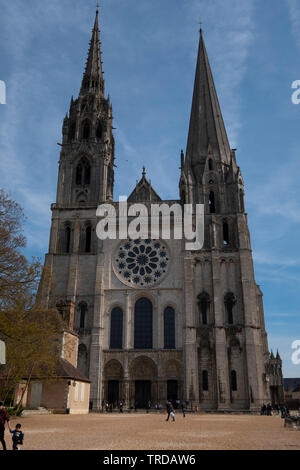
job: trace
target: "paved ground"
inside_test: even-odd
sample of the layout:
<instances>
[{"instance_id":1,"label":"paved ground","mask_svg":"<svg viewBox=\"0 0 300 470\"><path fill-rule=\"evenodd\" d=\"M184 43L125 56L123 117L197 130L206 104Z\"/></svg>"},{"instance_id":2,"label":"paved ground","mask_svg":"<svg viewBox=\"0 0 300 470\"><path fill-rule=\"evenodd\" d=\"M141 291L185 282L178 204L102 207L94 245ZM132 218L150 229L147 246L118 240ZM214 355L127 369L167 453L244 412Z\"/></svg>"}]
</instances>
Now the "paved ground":
<instances>
[{"instance_id":1,"label":"paved ground","mask_svg":"<svg viewBox=\"0 0 300 470\"><path fill-rule=\"evenodd\" d=\"M135 450L210 449L279 449L300 450L300 431L285 429L283 420L277 416L217 415L204 414L188 415L185 419L178 411L175 422L166 422L164 414L121 414L59 415L40 415L28 416L12 420L11 425L21 422L25 436L25 440L23 450L72 450ZM10 444L10 434L6 431L6 442Z\"/></svg>"}]
</instances>

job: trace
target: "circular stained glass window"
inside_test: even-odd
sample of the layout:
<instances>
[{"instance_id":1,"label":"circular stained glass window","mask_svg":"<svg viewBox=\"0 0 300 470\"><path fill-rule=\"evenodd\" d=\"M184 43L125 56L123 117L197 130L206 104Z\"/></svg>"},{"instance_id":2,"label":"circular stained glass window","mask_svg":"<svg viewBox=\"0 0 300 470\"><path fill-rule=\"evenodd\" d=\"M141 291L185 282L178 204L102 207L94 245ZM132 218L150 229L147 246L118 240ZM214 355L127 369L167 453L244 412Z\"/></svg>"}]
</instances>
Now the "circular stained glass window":
<instances>
[{"instance_id":1,"label":"circular stained glass window","mask_svg":"<svg viewBox=\"0 0 300 470\"><path fill-rule=\"evenodd\" d=\"M170 259L167 247L165 243L159 240L146 239L148 240L136 239L138 240L126 240L120 244L113 260L114 270L119 279L124 283L133 287L137 287L141 288L148 287L152 287L159 283L163 278L167 271Z\"/></svg>"}]
</instances>

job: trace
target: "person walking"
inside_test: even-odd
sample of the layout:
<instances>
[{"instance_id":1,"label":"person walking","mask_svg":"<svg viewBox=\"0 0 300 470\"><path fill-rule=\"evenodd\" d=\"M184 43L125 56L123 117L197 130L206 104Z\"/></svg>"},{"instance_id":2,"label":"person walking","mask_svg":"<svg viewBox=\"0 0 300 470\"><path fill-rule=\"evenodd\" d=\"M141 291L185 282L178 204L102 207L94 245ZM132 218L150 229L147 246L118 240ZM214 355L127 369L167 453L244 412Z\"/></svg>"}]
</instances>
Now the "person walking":
<instances>
[{"instance_id":1,"label":"person walking","mask_svg":"<svg viewBox=\"0 0 300 470\"><path fill-rule=\"evenodd\" d=\"M175 421L175 415L174 408L171 402L169 400L167 403L167 411L168 415L166 421L169 421L169 417L171 416L174 423Z\"/></svg>"},{"instance_id":2,"label":"person walking","mask_svg":"<svg viewBox=\"0 0 300 470\"><path fill-rule=\"evenodd\" d=\"M10 430L9 420L9 416L4 406L4 404L1 400L0 402L0 441L2 445L3 449L3 451L6 451L6 445L4 437L5 431L5 422L7 422L9 430Z\"/></svg>"},{"instance_id":3,"label":"person walking","mask_svg":"<svg viewBox=\"0 0 300 470\"><path fill-rule=\"evenodd\" d=\"M186 409L183 402L181 405L181 407L184 419L186 416L185 411L186 413Z\"/></svg>"},{"instance_id":4,"label":"person walking","mask_svg":"<svg viewBox=\"0 0 300 470\"><path fill-rule=\"evenodd\" d=\"M13 450L19 450L18 444L19 445L23 445L24 438L24 434L21 430L21 424L16 424L16 425L14 430L10 430L10 432L12 435L13 446Z\"/></svg>"}]
</instances>

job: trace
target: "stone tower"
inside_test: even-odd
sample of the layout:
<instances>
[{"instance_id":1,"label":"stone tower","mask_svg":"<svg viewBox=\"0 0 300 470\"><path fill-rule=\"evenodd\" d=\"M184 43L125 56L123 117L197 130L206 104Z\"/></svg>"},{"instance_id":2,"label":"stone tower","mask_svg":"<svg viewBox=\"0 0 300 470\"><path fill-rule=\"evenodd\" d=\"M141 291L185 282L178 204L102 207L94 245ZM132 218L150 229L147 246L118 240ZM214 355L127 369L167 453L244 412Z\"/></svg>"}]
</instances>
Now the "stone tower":
<instances>
[{"instance_id":1,"label":"stone tower","mask_svg":"<svg viewBox=\"0 0 300 470\"><path fill-rule=\"evenodd\" d=\"M281 363L271 367L264 321L262 294L255 281L250 239L244 204L244 185L240 169L237 165L235 151L230 148L201 30L186 154L181 153L180 199L173 201L164 201L153 188L143 167L142 177L128 197L128 207L140 202L150 209L152 203L167 205L171 210L172 204L203 204L205 208L205 243L200 251L186 251L184 240L172 239L99 240L96 235L96 209L101 202L110 203L118 211L121 205L113 200L114 162L114 139L112 133L112 111L109 99L105 99L97 12L87 62L78 99L71 102L69 114L64 119L56 204L52 204L52 220L49 249L45 259L46 276L41 280L40 293L46 306L52 307L63 302L73 302L75 306L74 328L79 336L78 366L91 380L91 409L99 410L104 400L114 403L124 399L126 406L144 407L148 401L164 404L166 399L184 400L205 410L258 410L263 402L270 401L270 385L280 387ZM275 368L279 378L270 380ZM280 396L273 388L272 396Z\"/></svg>"},{"instance_id":2,"label":"stone tower","mask_svg":"<svg viewBox=\"0 0 300 470\"><path fill-rule=\"evenodd\" d=\"M112 133L112 110L109 99L104 97L104 89L98 21L98 11L97 11L86 65L78 98L74 101L72 96L69 112L66 116L63 123L63 133L62 149L60 157L57 193L57 204L65 206L88 205L94 205L102 201L112 200L113 196L114 174L114 139Z\"/></svg>"},{"instance_id":3,"label":"stone tower","mask_svg":"<svg viewBox=\"0 0 300 470\"><path fill-rule=\"evenodd\" d=\"M187 146L180 182L180 193L182 201L186 203L200 203L205 205L205 244L200 253L192 254L188 260L187 270L193 273L184 291L189 292L188 298L197 299L198 311L190 307L190 327L189 356L194 357L194 375L200 382L193 385L197 397L197 390L201 390L200 402L220 409L237 408L257 409L262 400L267 400L269 395L265 366L268 359L267 335L265 329L261 292L255 281L250 238L244 204L244 185L241 171L236 162L235 150L230 149L223 119L201 30ZM207 387L207 383L215 385Z\"/></svg>"}]
</instances>

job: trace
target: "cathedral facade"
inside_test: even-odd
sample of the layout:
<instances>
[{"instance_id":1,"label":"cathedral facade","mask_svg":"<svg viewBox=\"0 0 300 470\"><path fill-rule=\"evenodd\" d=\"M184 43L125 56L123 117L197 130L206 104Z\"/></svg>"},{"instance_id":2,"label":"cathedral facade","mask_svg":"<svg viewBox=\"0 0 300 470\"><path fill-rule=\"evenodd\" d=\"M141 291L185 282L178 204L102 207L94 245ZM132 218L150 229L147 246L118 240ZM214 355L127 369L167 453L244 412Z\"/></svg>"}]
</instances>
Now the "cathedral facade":
<instances>
[{"instance_id":1,"label":"cathedral facade","mask_svg":"<svg viewBox=\"0 0 300 470\"><path fill-rule=\"evenodd\" d=\"M50 308L67 301L75 310L74 328L79 337L78 367L91 381L90 408L99 411L104 400L113 403L125 400L125 406L145 407L148 401L164 404L167 399L187 401L201 410L244 410L257 411L263 403L281 400L282 373L279 355L270 362L261 291L255 280L247 217L244 205L244 183L234 150L230 148L201 30L186 154L181 151L181 170L178 201L163 201L149 182L145 169L128 199L128 206L139 202L150 208L152 204L204 205L204 244L201 250L187 252L184 241L171 236L170 240L149 238L99 240L96 233L98 219L96 212L99 204L110 203L118 213L119 203L113 200L115 158L111 103L105 96L97 11L85 70L78 98L72 101L63 125L56 203L51 205L52 217L49 250L45 258L45 268L49 275L42 278L39 290L45 305Z\"/></svg>"}]
</instances>

